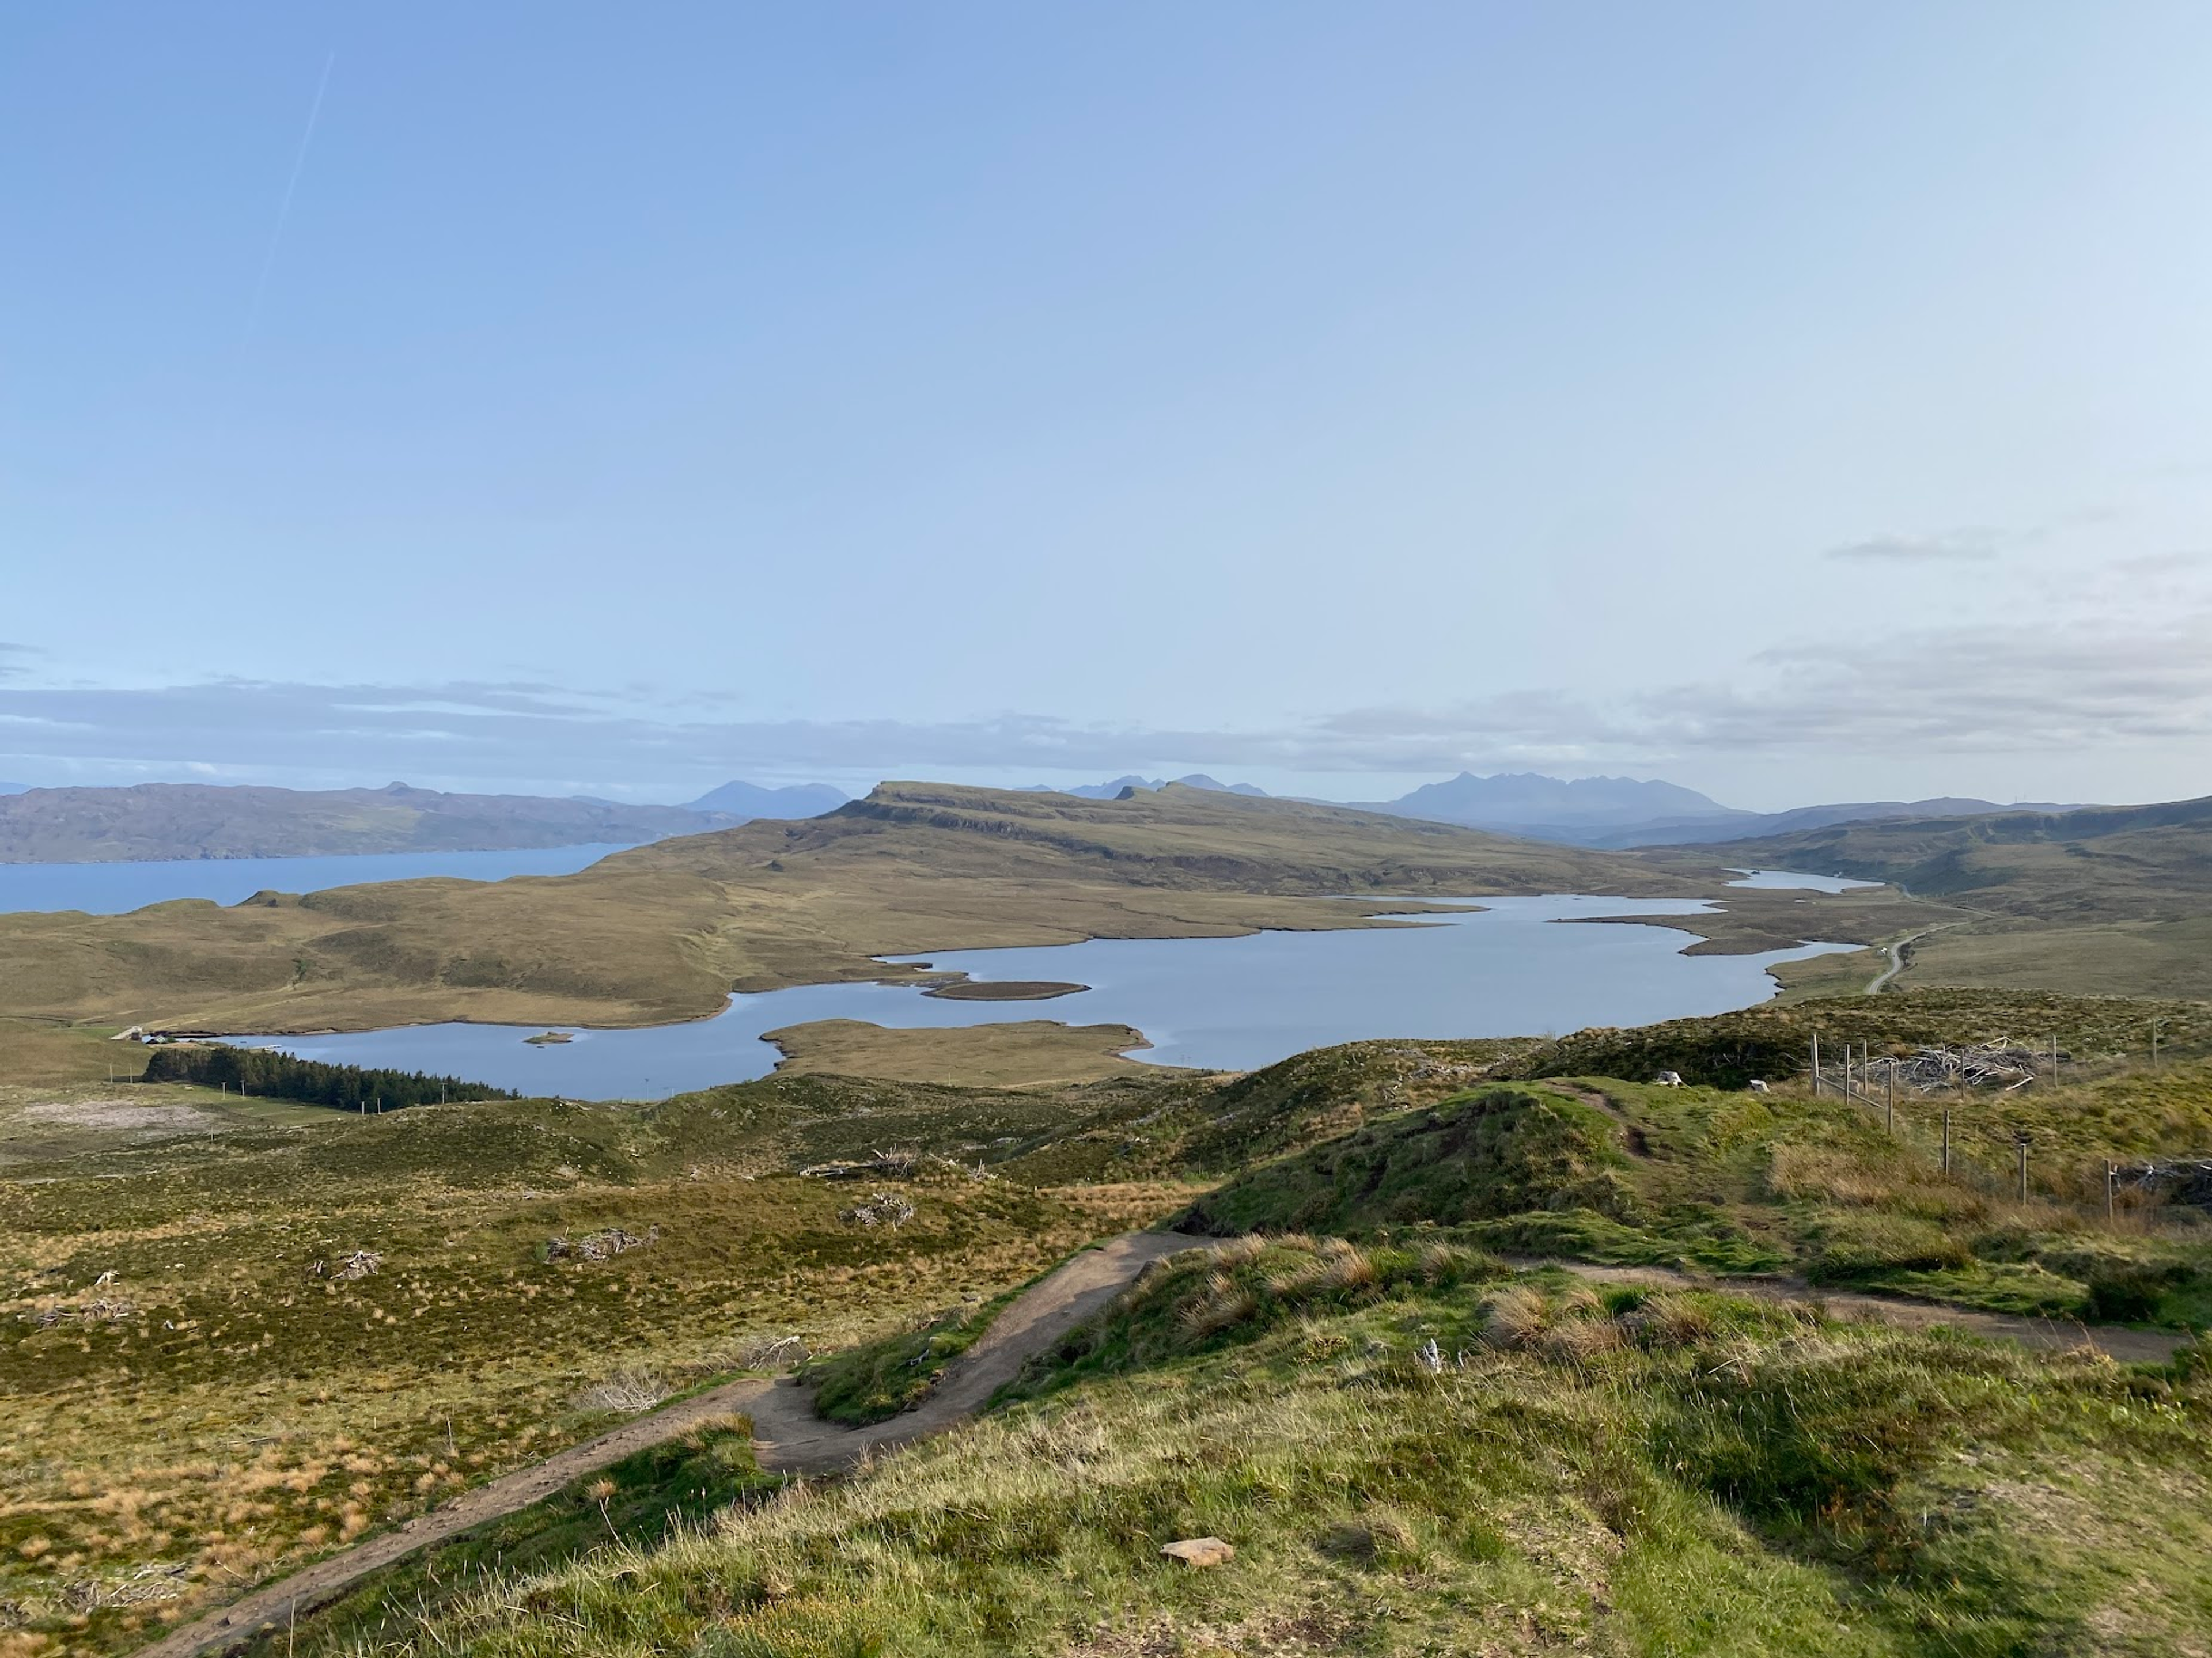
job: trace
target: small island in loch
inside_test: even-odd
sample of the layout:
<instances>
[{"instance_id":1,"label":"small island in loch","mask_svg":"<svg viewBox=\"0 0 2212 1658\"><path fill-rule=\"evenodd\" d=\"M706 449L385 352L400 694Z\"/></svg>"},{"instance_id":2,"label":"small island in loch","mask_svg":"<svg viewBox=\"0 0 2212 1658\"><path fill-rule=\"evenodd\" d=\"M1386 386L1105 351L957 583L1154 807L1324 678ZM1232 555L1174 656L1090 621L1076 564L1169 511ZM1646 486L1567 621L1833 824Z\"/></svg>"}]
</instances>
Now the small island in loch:
<instances>
[{"instance_id":1,"label":"small island in loch","mask_svg":"<svg viewBox=\"0 0 2212 1658\"><path fill-rule=\"evenodd\" d=\"M1091 987L1079 983L1044 981L980 981L960 979L929 987L922 993L932 999L974 1001L1022 1001L1050 999L1089 990Z\"/></svg>"}]
</instances>

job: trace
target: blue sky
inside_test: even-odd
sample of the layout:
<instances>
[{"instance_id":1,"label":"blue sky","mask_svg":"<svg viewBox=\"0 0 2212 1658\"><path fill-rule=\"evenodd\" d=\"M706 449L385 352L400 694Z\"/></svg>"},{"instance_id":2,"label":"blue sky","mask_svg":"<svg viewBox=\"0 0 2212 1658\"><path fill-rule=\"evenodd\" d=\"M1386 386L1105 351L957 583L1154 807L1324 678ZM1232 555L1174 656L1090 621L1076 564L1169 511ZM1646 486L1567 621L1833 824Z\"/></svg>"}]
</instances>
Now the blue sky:
<instances>
[{"instance_id":1,"label":"blue sky","mask_svg":"<svg viewBox=\"0 0 2212 1658\"><path fill-rule=\"evenodd\" d=\"M1197 769L1318 793L1371 799L1460 767L1662 775L1752 807L1903 793L2127 800L2212 793L2212 9L2193 4L1829 4L580 5L17 5L0 22L0 776L34 783L196 776L316 784L387 781L681 799L723 777L1033 780Z\"/></svg>"}]
</instances>

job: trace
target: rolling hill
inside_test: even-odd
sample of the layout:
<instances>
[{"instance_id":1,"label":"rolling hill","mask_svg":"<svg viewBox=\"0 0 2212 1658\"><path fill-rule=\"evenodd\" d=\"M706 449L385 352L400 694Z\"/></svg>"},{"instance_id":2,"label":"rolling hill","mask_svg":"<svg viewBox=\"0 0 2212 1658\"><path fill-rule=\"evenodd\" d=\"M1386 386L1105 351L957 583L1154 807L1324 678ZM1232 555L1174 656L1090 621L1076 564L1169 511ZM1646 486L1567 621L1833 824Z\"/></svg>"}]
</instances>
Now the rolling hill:
<instances>
[{"instance_id":1,"label":"rolling hill","mask_svg":"<svg viewBox=\"0 0 2212 1658\"><path fill-rule=\"evenodd\" d=\"M2212 996L2212 798L2154 805L1848 823L1784 835L1682 849L1696 865L1715 857L1730 865L1807 869L1896 884L1921 898L1940 900L1966 917L1921 938L1910 950L1905 980L1914 984L2060 988L2112 994Z\"/></svg>"},{"instance_id":2,"label":"rolling hill","mask_svg":"<svg viewBox=\"0 0 2212 1658\"><path fill-rule=\"evenodd\" d=\"M0 917L0 1012L242 1030L350 1029L447 1019L633 1025L713 1014L730 991L894 975L874 956L1108 937L1218 936L1262 928L1358 925L1373 905L1306 902L1331 896L1593 891L1652 895L1714 890L1715 874L1334 807L1171 786L1114 802L921 784L890 784L823 817L664 841L610 857L577 875L483 884L439 878L255 899L227 909L189 900L114 917L22 914Z\"/></svg>"},{"instance_id":3,"label":"rolling hill","mask_svg":"<svg viewBox=\"0 0 2212 1658\"><path fill-rule=\"evenodd\" d=\"M1917 894L2044 920L2175 918L2202 914L2212 906L2212 796L2201 799L2140 806L2081 808L2064 811L2002 811L1972 817L1931 817L1843 823L1704 847L1717 855L1753 859L1763 865L1813 870L1905 885Z\"/></svg>"},{"instance_id":4,"label":"rolling hill","mask_svg":"<svg viewBox=\"0 0 2212 1658\"><path fill-rule=\"evenodd\" d=\"M2050 814L2079 811L2077 806L2048 803L2025 803L2008 806L1970 798L1944 797L1911 802L1891 801L1824 804L1759 816L1730 812L1717 817L1658 821L1591 835L1581 843L1619 849L1778 835L1861 821L1937 819L2022 812Z\"/></svg>"}]
</instances>

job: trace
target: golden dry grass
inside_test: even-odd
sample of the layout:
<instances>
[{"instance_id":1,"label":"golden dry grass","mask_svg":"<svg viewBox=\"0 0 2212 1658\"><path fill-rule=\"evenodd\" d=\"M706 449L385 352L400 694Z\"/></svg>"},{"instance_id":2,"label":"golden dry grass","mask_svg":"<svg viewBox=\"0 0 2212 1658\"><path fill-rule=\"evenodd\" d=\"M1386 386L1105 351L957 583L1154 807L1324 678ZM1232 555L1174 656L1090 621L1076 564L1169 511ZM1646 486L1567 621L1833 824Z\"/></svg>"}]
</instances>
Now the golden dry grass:
<instances>
[{"instance_id":1,"label":"golden dry grass","mask_svg":"<svg viewBox=\"0 0 2212 1658\"><path fill-rule=\"evenodd\" d=\"M791 1073L828 1073L915 1083L951 1083L991 1088L1028 1088L1060 1085L1142 1073L1152 1068L1122 1055L1149 1045L1133 1028L1118 1024L1071 1026L1048 1020L950 1029L891 1029L850 1020L830 1020L795 1025L764 1034L785 1055L778 1069Z\"/></svg>"}]
</instances>

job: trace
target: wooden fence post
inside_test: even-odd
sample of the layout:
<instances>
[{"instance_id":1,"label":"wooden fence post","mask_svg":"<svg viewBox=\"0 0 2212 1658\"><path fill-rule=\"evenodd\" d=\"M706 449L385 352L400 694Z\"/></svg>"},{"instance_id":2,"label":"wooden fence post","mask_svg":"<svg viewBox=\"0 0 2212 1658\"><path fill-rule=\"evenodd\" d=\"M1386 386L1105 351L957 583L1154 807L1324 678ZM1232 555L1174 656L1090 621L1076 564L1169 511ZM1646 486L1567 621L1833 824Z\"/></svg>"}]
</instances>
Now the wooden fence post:
<instances>
[{"instance_id":1,"label":"wooden fence post","mask_svg":"<svg viewBox=\"0 0 2212 1658\"><path fill-rule=\"evenodd\" d=\"M1942 1173L1948 1177L1951 1171L1951 1108L1948 1102L1943 1108L1942 1127Z\"/></svg>"}]
</instances>

